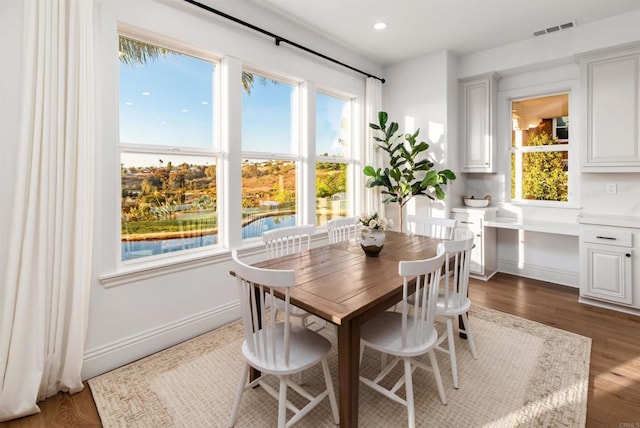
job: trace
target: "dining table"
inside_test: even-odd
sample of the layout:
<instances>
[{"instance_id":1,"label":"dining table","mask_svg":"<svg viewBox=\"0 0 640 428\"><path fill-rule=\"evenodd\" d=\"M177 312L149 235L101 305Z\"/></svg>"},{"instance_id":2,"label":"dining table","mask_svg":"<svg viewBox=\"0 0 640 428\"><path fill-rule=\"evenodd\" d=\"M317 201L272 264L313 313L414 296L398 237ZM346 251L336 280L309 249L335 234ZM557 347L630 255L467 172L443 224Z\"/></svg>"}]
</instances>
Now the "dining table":
<instances>
[{"instance_id":1,"label":"dining table","mask_svg":"<svg viewBox=\"0 0 640 428\"><path fill-rule=\"evenodd\" d=\"M312 248L298 253L252 264L258 267L272 269L295 269L295 285L290 291L290 302L319 318L335 325L337 332L338 374L338 394L340 427L358 427L358 417L360 336L361 326L376 315L387 310L402 300L403 279L398 272L398 261L427 259L436 255L437 245L444 240L418 235L387 231L383 248L377 257L366 256L357 239Z\"/></svg>"}]
</instances>

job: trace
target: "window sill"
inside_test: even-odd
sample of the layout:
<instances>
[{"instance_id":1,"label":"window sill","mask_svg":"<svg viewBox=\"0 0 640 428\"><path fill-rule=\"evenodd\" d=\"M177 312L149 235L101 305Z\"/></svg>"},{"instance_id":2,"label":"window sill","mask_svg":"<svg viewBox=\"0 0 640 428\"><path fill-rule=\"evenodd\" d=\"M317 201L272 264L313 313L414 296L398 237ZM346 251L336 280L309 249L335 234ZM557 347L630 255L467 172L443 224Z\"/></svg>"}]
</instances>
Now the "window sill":
<instances>
[{"instance_id":1,"label":"window sill","mask_svg":"<svg viewBox=\"0 0 640 428\"><path fill-rule=\"evenodd\" d=\"M215 264L229 262L231 259L230 251L225 249L217 249L214 251L208 251L182 255L153 261L122 266L118 271L104 274L98 276L99 281L104 288L111 288L157 277L163 276L190 269L193 269ZM243 254L249 255L260 254L264 252L262 244L253 246L247 246Z\"/></svg>"},{"instance_id":2,"label":"window sill","mask_svg":"<svg viewBox=\"0 0 640 428\"><path fill-rule=\"evenodd\" d=\"M544 208L550 208L571 209L578 210L582 207L578 204L566 202L539 201L517 200L513 200L511 201L498 204L501 207L505 208L511 206L525 206L537 208L537 207Z\"/></svg>"},{"instance_id":3,"label":"window sill","mask_svg":"<svg viewBox=\"0 0 640 428\"><path fill-rule=\"evenodd\" d=\"M158 259L151 261L125 265L115 272L99 275L98 280L104 288L111 288L182 271L231 261L231 251L227 249L217 249L213 251L203 251L166 258ZM249 257L264 254L264 245L261 239L255 239L245 243L240 250L243 256ZM326 229L313 234L311 239L312 245L325 245L327 240Z\"/></svg>"}]
</instances>

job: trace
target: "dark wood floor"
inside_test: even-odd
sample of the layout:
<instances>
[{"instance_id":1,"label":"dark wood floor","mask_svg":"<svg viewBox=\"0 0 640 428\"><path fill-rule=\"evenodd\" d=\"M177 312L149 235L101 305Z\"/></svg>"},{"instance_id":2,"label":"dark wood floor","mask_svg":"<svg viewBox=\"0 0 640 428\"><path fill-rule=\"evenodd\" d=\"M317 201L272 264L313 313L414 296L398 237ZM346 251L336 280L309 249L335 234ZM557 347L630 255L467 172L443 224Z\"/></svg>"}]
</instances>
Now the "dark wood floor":
<instances>
[{"instance_id":1,"label":"dark wood floor","mask_svg":"<svg viewBox=\"0 0 640 428\"><path fill-rule=\"evenodd\" d=\"M640 317L578 304L578 291L573 288L502 274L498 274L488 282L471 280L470 297L475 304L495 309L592 338L592 343L587 416L587 427L640 428ZM101 425L89 388L87 387L80 393L73 395L61 393L39 404L42 410L39 414L0 424L1 428L46 427L97 427Z\"/></svg>"}]
</instances>

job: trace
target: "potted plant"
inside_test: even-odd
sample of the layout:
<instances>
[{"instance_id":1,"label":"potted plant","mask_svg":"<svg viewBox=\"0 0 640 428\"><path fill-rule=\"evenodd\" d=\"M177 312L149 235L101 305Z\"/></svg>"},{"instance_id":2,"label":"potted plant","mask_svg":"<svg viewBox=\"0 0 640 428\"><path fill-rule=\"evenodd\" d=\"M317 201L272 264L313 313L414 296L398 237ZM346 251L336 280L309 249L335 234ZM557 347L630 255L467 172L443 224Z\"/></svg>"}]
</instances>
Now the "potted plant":
<instances>
[{"instance_id":1,"label":"potted plant","mask_svg":"<svg viewBox=\"0 0 640 428\"><path fill-rule=\"evenodd\" d=\"M362 214L359 220L360 230L360 243L363 250L368 257L377 257L383 247L385 239L384 231L386 227L391 225L391 222L376 212L372 215Z\"/></svg>"},{"instance_id":2,"label":"potted plant","mask_svg":"<svg viewBox=\"0 0 640 428\"><path fill-rule=\"evenodd\" d=\"M450 169L439 170L432 169L434 164L426 155L430 145L423 141L417 142L420 129L416 130L413 134L408 133L396 135L400 126L395 122L388 123L388 114L382 110L378 115L378 124L370 123L368 127L382 132L384 138L374 137L378 148L383 150L388 154L389 165L383 169L366 165L363 170L364 175L368 177L366 187L371 188L382 187L383 203L397 203L399 211L399 222L400 232L403 232L403 208L415 195L425 196L432 200L442 200L446 196L442 186L450 180L455 180L456 176Z\"/></svg>"}]
</instances>

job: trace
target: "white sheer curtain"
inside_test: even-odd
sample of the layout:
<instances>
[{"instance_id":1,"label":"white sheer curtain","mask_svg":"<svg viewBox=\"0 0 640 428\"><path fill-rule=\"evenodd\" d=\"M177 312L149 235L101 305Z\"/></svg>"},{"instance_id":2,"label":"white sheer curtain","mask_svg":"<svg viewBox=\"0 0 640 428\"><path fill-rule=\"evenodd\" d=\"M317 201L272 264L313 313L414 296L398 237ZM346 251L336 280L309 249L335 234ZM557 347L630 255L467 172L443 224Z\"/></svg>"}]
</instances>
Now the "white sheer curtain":
<instances>
[{"instance_id":1,"label":"white sheer curtain","mask_svg":"<svg viewBox=\"0 0 640 428\"><path fill-rule=\"evenodd\" d=\"M382 82L375 78L369 76L366 80L365 93L365 118L366 122L365 145L366 149L365 154L365 164L377 168L382 166L382 155L381 151L375 149L376 145L373 137L375 131L369 127L369 123L378 123L378 113L382 108ZM367 189L365 203L365 211L370 213L374 212L385 213L384 205L381 202L379 189Z\"/></svg>"},{"instance_id":2,"label":"white sheer curtain","mask_svg":"<svg viewBox=\"0 0 640 428\"><path fill-rule=\"evenodd\" d=\"M21 105L19 156L11 221L10 254L0 293L0 421L39 412L36 402L60 391L76 392L82 390L81 369L87 321L91 271L91 246L93 218L93 147L94 141L93 0L24 1L24 76Z\"/></svg>"}]
</instances>

